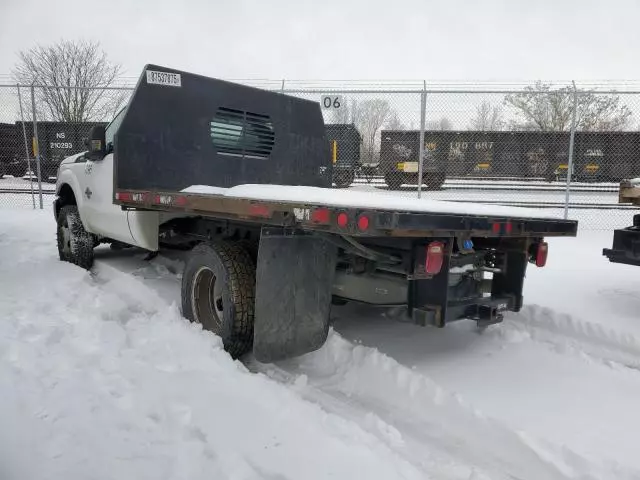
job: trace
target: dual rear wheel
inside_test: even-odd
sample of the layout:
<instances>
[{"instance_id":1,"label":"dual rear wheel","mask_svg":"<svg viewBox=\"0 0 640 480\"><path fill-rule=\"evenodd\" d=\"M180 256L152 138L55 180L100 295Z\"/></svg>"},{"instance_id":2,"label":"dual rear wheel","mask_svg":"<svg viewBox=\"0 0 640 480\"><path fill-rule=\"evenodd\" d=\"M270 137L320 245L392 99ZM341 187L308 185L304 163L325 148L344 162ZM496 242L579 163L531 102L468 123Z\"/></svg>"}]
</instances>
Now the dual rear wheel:
<instances>
[{"instance_id":1,"label":"dual rear wheel","mask_svg":"<svg viewBox=\"0 0 640 480\"><path fill-rule=\"evenodd\" d=\"M248 352L252 348L255 304L255 263L248 248L239 242L217 241L198 245L191 251L183 273L182 282L182 313L186 318L221 337L225 349L233 358L237 358Z\"/></svg>"}]
</instances>

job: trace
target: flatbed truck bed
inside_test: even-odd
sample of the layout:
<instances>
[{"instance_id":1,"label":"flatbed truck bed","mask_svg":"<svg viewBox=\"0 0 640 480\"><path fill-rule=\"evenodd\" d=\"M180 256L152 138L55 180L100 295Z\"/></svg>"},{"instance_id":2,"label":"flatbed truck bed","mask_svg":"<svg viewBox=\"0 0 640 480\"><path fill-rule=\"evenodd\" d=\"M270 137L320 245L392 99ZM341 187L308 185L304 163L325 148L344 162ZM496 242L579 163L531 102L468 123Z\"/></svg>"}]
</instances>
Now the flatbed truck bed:
<instances>
[{"instance_id":1,"label":"flatbed truck bed","mask_svg":"<svg viewBox=\"0 0 640 480\"><path fill-rule=\"evenodd\" d=\"M394 193L332 189L333 166L319 102L315 102L147 64L128 104L107 127L94 127L87 141L88 151L65 159L58 174L54 212L58 226L58 247L61 259L91 269L94 247L103 242L120 247L132 245L154 252L167 247L189 251L181 285L183 316L220 336L227 351L236 358L251 351L259 362L269 362L301 355L319 348L326 341L333 306L353 302L384 307L406 307L407 317L420 325L442 327L454 320L471 319L482 328L502 321L505 311L519 311L523 304L523 287L527 265L546 266L548 247L544 237L577 235L577 221L550 217L536 210L401 197Z\"/></svg>"},{"instance_id":2,"label":"flatbed truck bed","mask_svg":"<svg viewBox=\"0 0 640 480\"><path fill-rule=\"evenodd\" d=\"M247 184L229 188L194 186L178 192L158 191L116 191L114 203L125 208L154 210L219 218L231 218L244 221L356 236L390 236L419 237L427 235L457 235L490 237L545 236L576 236L578 222L545 215L535 210L502 206L461 203L404 197L376 192L340 191L325 188L283 185L255 185Z\"/></svg>"}]
</instances>

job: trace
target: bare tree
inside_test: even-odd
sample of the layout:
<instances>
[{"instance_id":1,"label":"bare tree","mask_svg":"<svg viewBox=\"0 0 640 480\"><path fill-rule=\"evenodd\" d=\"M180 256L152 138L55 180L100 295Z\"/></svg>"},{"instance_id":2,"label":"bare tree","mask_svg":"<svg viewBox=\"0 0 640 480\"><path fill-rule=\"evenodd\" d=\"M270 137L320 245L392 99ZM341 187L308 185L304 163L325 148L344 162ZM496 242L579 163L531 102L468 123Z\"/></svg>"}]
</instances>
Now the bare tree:
<instances>
[{"instance_id":1,"label":"bare tree","mask_svg":"<svg viewBox=\"0 0 640 480\"><path fill-rule=\"evenodd\" d=\"M355 99L351 101L351 108L349 105L349 100L345 97L343 101L343 105L337 109L333 109L331 115L331 123L338 124L348 124L353 122L352 118L352 112L357 108Z\"/></svg>"},{"instance_id":2,"label":"bare tree","mask_svg":"<svg viewBox=\"0 0 640 480\"><path fill-rule=\"evenodd\" d=\"M491 104L487 101L483 101L476 109L476 113L470 123L470 127L472 130L487 131L495 131L502 130L505 125L503 118L502 109L499 105L492 108Z\"/></svg>"},{"instance_id":3,"label":"bare tree","mask_svg":"<svg viewBox=\"0 0 640 480\"><path fill-rule=\"evenodd\" d=\"M439 122L439 129L442 130L452 130L453 128L453 124L450 119L446 117L442 117Z\"/></svg>"},{"instance_id":4,"label":"bare tree","mask_svg":"<svg viewBox=\"0 0 640 480\"><path fill-rule=\"evenodd\" d=\"M400 120L396 112L394 111L393 111L390 116L386 123L385 128L389 130L402 130L405 128L403 124Z\"/></svg>"},{"instance_id":5,"label":"bare tree","mask_svg":"<svg viewBox=\"0 0 640 480\"><path fill-rule=\"evenodd\" d=\"M507 95L504 102L516 109L516 113L520 120L512 123L512 128L528 130L557 131L566 131L570 129L572 117L574 90L570 87L552 90L551 85L537 81L534 86L527 87L524 91ZM628 126L631 119L632 113L626 105L620 105L620 96L597 94L591 91L578 90L576 117L576 129L588 131L601 130L621 130Z\"/></svg>"},{"instance_id":6,"label":"bare tree","mask_svg":"<svg viewBox=\"0 0 640 480\"><path fill-rule=\"evenodd\" d=\"M113 85L121 72L120 64L111 64L97 42L73 41L63 40L47 47L39 45L26 51L22 51L18 54L19 60L12 73L19 84L35 84L44 86L36 89L38 116L43 119L72 122L109 119L123 103L128 93L124 91L104 89Z\"/></svg>"},{"instance_id":7,"label":"bare tree","mask_svg":"<svg viewBox=\"0 0 640 480\"><path fill-rule=\"evenodd\" d=\"M425 124L425 130L452 130L453 126L452 122L446 117L443 117L438 120L426 121Z\"/></svg>"},{"instance_id":8,"label":"bare tree","mask_svg":"<svg viewBox=\"0 0 640 480\"><path fill-rule=\"evenodd\" d=\"M363 159L364 163L376 163L378 148L376 140L379 131L392 114L392 110L388 102L382 99L371 99L360 102L357 107L357 114L355 115L354 122L359 131L362 136L363 152Z\"/></svg>"}]
</instances>

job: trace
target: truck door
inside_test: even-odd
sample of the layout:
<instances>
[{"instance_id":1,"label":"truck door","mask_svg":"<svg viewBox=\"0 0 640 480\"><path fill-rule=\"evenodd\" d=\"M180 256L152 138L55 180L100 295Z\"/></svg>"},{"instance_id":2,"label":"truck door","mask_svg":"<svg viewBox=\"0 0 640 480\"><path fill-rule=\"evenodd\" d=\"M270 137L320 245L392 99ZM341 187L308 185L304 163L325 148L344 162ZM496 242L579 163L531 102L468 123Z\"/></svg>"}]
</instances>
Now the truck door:
<instances>
[{"instance_id":1,"label":"truck door","mask_svg":"<svg viewBox=\"0 0 640 480\"><path fill-rule=\"evenodd\" d=\"M83 191L86 222L91 232L99 235L131 245L154 251L158 249L158 232L159 216L158 212L123 211L120 206L113 204L114 188L114 153L108 153L102 160L96 161L87 160L85 166ZM108 151L112 150L111 146L115 133L119 126L126 110L122 109L106 129L105 136L105 141Z\"/></svg>"},{"instance_id":2,"label":"truck door","mask_svg":"<svg viewBox=\"0 0 640 480\"><path fill-rule=\"evenodd\" d=\"M81 187L84 203L84 209L86 213L85 220L89 228L93 233L129 244L133 244L133 238L128 224L127 213L118 206L113 204L113 153L108 153L103 159L95 161L87 159L84 171L84 182ZM124 116L125 109L122 109L106 128L105 137L107 148L113 141L114 135Z\"/></svg>"},{"instance_id":3,"label":"truck door","mask_svg":"<svg viewBox=\"0 0 640 480\"><path fill-rule=\"evenodd\" d=\"M134 243L128 223L127 212L122 210L119 205L113 205L113 153L109 153L101 160L95 161L87 160L85 164L83 192L84 208L86 215L85 220L89 228L93 233L129 244Z\"/></svg>"}]
</instances>

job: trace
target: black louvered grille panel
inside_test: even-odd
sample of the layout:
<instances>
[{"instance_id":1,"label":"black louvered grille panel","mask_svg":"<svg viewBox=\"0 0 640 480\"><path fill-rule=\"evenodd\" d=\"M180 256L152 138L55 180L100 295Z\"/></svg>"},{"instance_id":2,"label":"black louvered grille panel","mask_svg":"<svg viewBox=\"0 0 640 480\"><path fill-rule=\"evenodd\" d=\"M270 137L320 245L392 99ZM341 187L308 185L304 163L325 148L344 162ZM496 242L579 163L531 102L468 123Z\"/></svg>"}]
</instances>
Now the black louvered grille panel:
<instances>
[{"instance_id":1,"label":"black louvered grille panel","mask_svg":"<svg viewBox=\"0 0 640 480\"><path fill-rule=\"evenodd\" d=\"M222 107L220 107L210 125L210 134L214 146L220 154L243 157L267 159L271 153L275 140L275 136L272 123L269 116Z\"/></svg>"}]
</instances>

